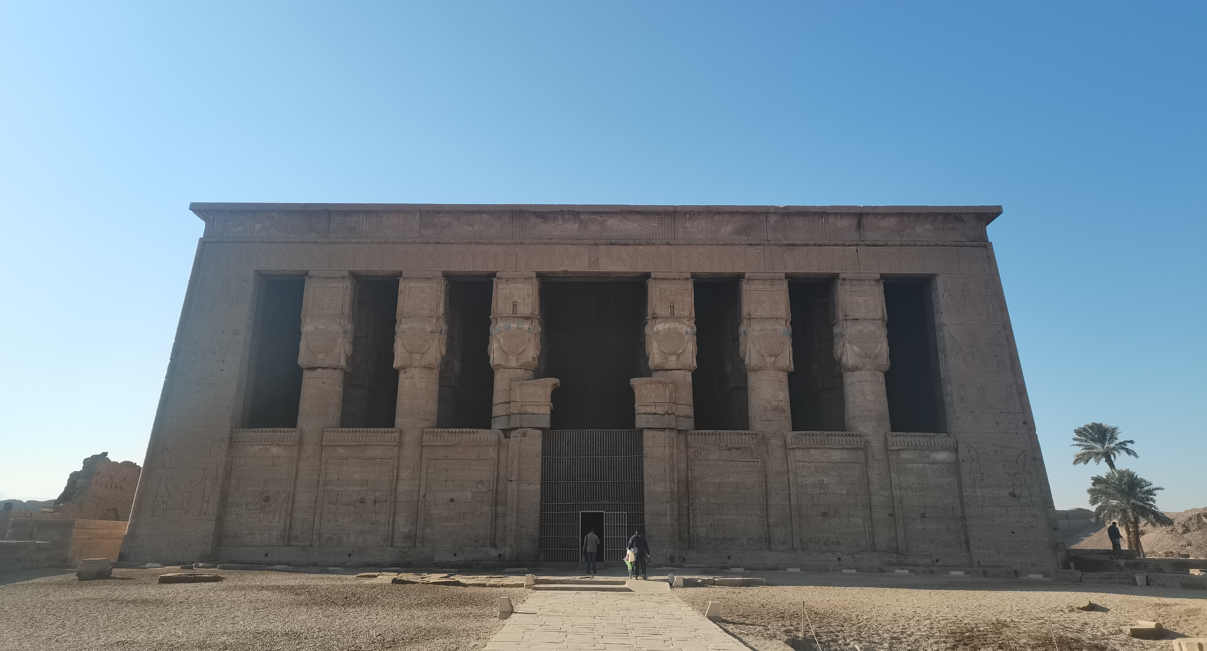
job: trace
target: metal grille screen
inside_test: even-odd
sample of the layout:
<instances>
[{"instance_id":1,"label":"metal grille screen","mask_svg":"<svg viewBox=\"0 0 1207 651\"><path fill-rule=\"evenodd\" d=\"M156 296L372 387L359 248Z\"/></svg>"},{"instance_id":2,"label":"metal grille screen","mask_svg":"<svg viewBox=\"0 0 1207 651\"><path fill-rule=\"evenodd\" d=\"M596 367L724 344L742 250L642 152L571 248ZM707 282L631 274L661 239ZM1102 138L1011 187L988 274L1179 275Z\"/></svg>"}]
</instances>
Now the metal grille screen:
<instances>
[{"instance_id":1,"label":"metal grille screen","mask_svg":"<svg viewBox=\"0 0 1207 651\"><path fill-rule=\"evenodd\" d=\"M542 435L542 482L540 560L548 562L577 562L580 558L580 513L585 512L604 512L603 561L620 563L629 534L644 525L643 449L641 432L637 430L585 429L581 430L547 430Z\"/></svg>"}]
</instances>

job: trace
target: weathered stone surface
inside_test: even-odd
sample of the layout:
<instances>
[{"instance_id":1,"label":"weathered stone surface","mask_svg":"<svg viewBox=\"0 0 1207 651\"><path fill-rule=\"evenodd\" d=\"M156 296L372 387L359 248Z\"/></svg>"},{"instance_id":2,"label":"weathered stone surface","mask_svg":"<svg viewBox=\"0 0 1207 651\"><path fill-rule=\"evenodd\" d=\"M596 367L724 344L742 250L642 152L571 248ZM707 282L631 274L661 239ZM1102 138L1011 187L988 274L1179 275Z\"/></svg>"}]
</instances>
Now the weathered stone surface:
<instances>
[{"instance_id":1,"label":"weathered stone surface","mask_svg":"<svg viewBox=\"0 0 1207 651\"><path fill-rule=\"evenodd\" d=\"M716 621L720 621L724 619L723 617L721 603L711 601L707 604L705 615L709 620Z\"/></svg>"},{"instance_id":2,"label":"weathered stone surface","mask_svg":"<svg viewBox=\"0 0 1207 651\"><path fill-rule=\"evenodd\" d=\"M1156 639L1160 639L1165 636L1167 632L1160 623L1149 621L1139 621L1135 624L1123 628L1124 633L1134 638L1151 640Z\"/></svg>"},{"instance_id":3,"label":"weathered stone surface","mask_svg":"<svg viewBox=\"0 0 1207 651\"><path fill-rule=\"evenodd\" d=\"M78 580L85 581L104 579L110 578L112 574L112 564L109 559L105 558L82 559L77 567L76 574Z\"/></svg>"},{"instance_id":4,"label":"weathered stone surface","mask_svg":"<svg viewBox=\"0 0 1207 651\"><path fill-rule=\"evenodd\" d=\"M1184 639L1173 640L1172 644L1174 651L1207 651L1207 638L1182 638Z\"/></svg>"},{"instance_id":5,"label":"weathered stone surface","mask_svg":"<svg viewBox=\"0 0 1207 651\"><path fill-rule=\"evenodd\" d=\"M159 576L157 580L158 584L201 583L221 582L224 578L220 575L201 573L167 573Z\"/></svg>"},{"instance_id":6,"label":"weathered stone surface","mask_svg":"<svg viewBox=\"0 0 1207 651\"><path fill-rule=\"evenodd\" d=\"M984 230L1000 208L818 207L402 206L196 204L206 225L124 550L130 560L272 562L289 564L539 562L545 550L541 530L541 439L557 404L542 344L541 278L587 281L647 277L642 372L653 377L633 379L635 425L642 431L642 469L644 526L658 562L818 567L907 565L1045 571L1056 568L1051 499L995 263ZM889 370L889 320L882 282L920 278L933 334L943 425L938 432L892 432L885 373ZM696 431L693 383L699 378L695 282L720 275L742 281L739 332L732 333L750 418L746 430ZM373 354L398 371L395 422L372 428L342 427L342 393L357 325L356 292L363 276L398 278L398 306L392 340ZM303 370L296 421L251 430L246 413L260 352L262 281L285 274L305 279L297 363ZM492 277L488 325L481 306L478 362L444 358L446 333L463 314L446 299L449 282ZM843 373L821 385L837 431L792 432L793 409L817 409L817 401L794 398L787 376L805 377L821 366ZM440 428L438 406L449 391L488 392L491 419L467 429ZM794 325L793 282L830 283L825 309ZM820 324L835 336L801 351L791 332ZM471 362L491 367L488 390L458 384Z\"/></svg>"}]
</instances>

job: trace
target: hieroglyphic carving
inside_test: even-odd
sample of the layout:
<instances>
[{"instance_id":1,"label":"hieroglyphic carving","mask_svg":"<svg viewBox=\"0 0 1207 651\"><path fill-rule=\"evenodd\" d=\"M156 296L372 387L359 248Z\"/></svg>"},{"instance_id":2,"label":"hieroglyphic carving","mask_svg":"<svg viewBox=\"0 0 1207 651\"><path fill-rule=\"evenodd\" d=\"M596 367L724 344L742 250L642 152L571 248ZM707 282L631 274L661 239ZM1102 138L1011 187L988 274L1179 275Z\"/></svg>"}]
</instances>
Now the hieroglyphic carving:
<instances>
[{"instance_id":1,"label":"hieroglyphic carving","mask_svg":"<svg viewBox=\"0 0 1207 651\"><path fill-rule=\"evenodd\" d=\"M355 288L353 280L349 274L312 274L307 278L304 296L302 314L302 334L298 362L305 369L323 368L345 369L352 350L352 322L350 317Z\"/></svg>"},{"instance_id":2,"label":"hieroglyphic carving","mask_svg":"<svg viewBox=\"0 0 1207 651\"><path fill-rule=\"evenodd\" d=\"M800 448L864 448L866 444L866 437L862 434L854 432L835 432L824 431L820 432L792 432L787 440L787 447L791 449Z\"/></svg>"},{"instance_id":3,"label":"hieroglyphic carving","mask_svg":"<svg viewBox=\"0 0 1207 651\"><path fill-rule=\"evenodd\" d=\"M540 353L539 282L533 273L498 273L495 278L491 317L490 350L491 365L495 370L504 368L531 370L536 368Z\"/></svg>"},{"instance_id":4,"label":"hieroglyphic carving","mask_svg":"<svg viewBox=\"0 0 1207 651\"><path fill-rule=\"evenodd\" d=\"M674 382L670 380L657 378L635 378L630 380L630 385L634 388L636 414L673 414L675 398L674 393Z\"/></svg>"},{"instance_id":5,"label":"hieroglyphic carving","mask_svg":"<svg viewBox=\"0 0 1207 651\"><path fill-rule=\"evenodd\" d=\"M322 445L374 445L393 446L398 444L401 430L390 428L329 428L324 430Z\"/></svg>"},{"instance_id":6,"label":"hieroglyphic carving","mask_svg":"<svg viewBox=\"0 0 1207 651\"><path fill-rule=\"evenodd\" d=\"M834 356L841 363L843 372L870 371L885 373L889 367L889 354L887 338L886 317L882 283L878 277L855 276L843 275L837 282L838 316L834 328Z\"/></svg>"},{"instance_id":7,"label":"hieroglyphic carving","mask_svg":"<svg viewBox=\"0 0 1207 651\"><path fill-rule=\"evenodd\" d=\"M793 353L791 343L790 310L788 296L788 285L782 274L747 274L741 283L743 317L740 332L740 351L748 370L756 371L765 370L793 371Z\"/></svg>"},{"instance_id":8,"label":"hieroglyphic carving","mask_svg":"<svg viewBox=\"0 0 1207 651\"><path fill-rule=\"evenodd\" d=\"M940 312L944 322L987 323L1002 321L1002 313L999 307L999 295L996 286L989 275L975 274L941 274L935 277L938 287Z\"/></svg>"},{"instance_id":9,"label":"hieroglyphic carving","mask_svg":"<svg viewBox=\"0 0 1207 651\"><path fill-rule=\"evenodd\" d=\"M444 429L430 428L424 430L422 445L429 446L472 445L497 446L502 434L499 430L471 429Z\"/></svg>"},{"instance_id":10,"label":"hieroglyphic carving","mask_svg":"<svg viewBox=\"0 0 1207 651\"><path fill-rule=\"evenodd\" d=\"M185 516L204 517L210 514L210 501L216 487L220 441L212 440L209 445L200 447L161 443L157 447L154 459L147 464L151 475L148 479L153 482L152 516Z\"/></svg>"},{"instance_id":11,"label":"hieroglyphic carving","mask_svg":"<svg viewBox=\"0 0 1207 651\"><path fill-rule=\"evenodd\" d=\"M399 283L396 331L394 346L394 367L398 369L411 368L439 368L446 349L447 330L445 320L446 280L438 274L420 276L404 274Z\"/></svg>"}]
</instances>

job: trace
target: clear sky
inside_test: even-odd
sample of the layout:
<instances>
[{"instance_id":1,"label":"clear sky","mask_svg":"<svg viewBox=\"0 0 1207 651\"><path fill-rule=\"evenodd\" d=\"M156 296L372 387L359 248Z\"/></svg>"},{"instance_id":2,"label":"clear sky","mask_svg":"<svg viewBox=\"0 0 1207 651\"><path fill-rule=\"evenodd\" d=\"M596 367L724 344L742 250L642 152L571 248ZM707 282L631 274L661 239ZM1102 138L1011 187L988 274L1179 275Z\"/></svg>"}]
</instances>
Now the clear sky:
<instances>
[{"instance_id":1,"label":"clear sky","mask_svg":"<svg viewBox=\"0 0 1207 651\"><path fill-rule=\"evenodd\" d=\"M1207 265L1203 193L1207 188L1207 3L1015 2L740 3L662 2L302 3L0 2L0 335L5 342L0 383L0 490L12 497L53 498L84 457L99 452L142 462L201 224L186 208L190 201L721 204L1002 204L1006 213L990 226L1057 507L1084 506L1089 477L1104 468L1070 467L1072 429L1093 420L1120 426L1142 456L1121 463L1166 488L1159 505L1172 511L1207 505L1207 379Z\"/></svg>"}]
</instances>

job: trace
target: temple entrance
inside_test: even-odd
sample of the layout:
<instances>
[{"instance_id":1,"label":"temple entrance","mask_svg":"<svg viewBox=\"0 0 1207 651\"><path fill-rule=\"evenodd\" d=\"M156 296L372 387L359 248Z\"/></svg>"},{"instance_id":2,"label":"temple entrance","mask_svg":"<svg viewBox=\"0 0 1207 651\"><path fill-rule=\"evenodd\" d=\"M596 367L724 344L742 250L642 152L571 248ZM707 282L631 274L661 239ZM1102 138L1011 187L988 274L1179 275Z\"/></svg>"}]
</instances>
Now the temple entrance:
<instances>
[{"instance_id":1,"label":"temple entrance","mask_svg":"<svg viewBox=\"0 0 1207 651\"><path fill-rule=\"evenodd\" d=\"M643 448L641 431L636 430L547 430L542 437L542 472L539 558L543 562L580 562L583 539L590 527L595 529L603 544L602 560L611 563L621 563L628 535L644 526Z\"/></svg>"}]
</instances>

